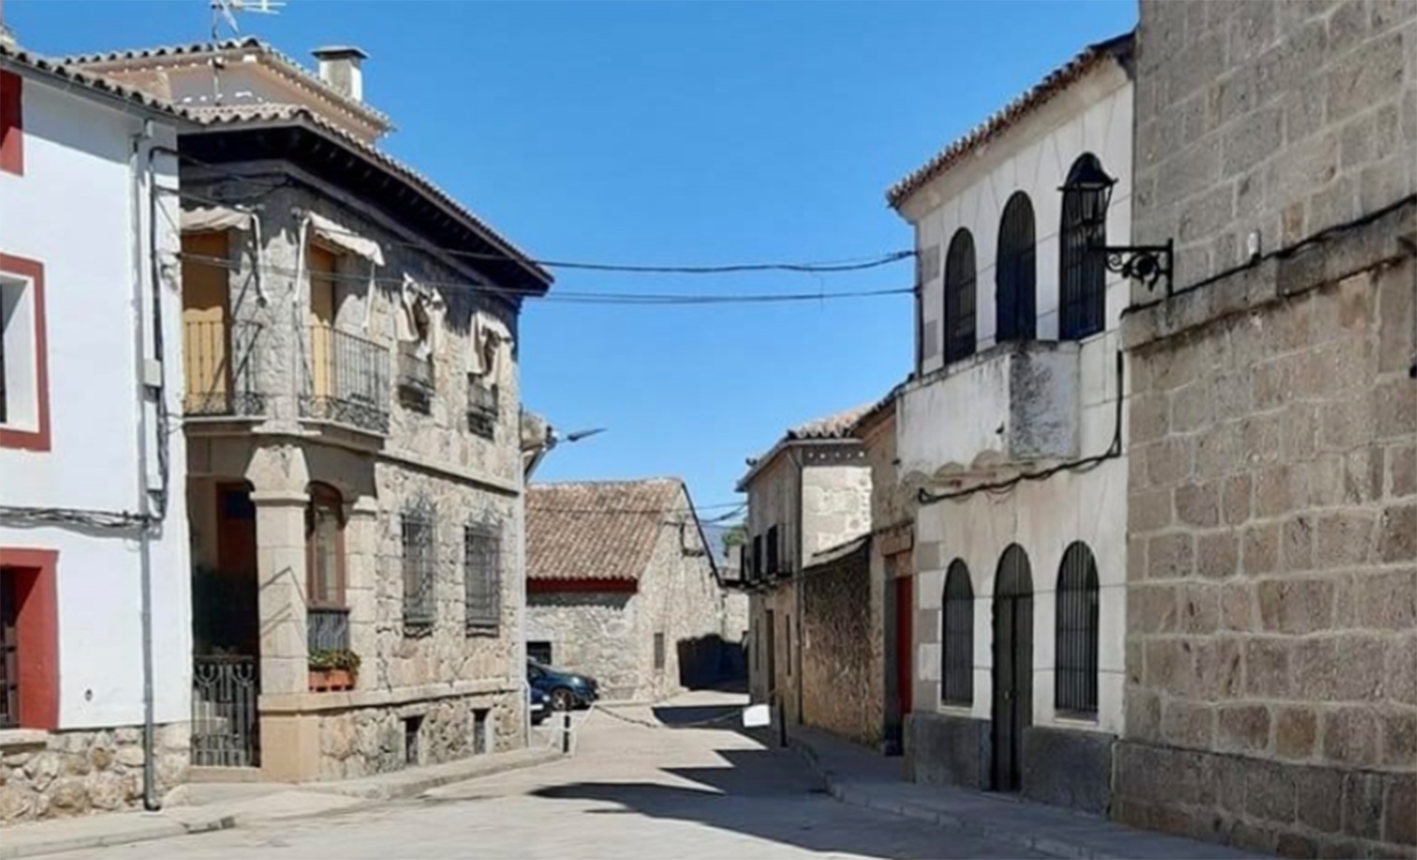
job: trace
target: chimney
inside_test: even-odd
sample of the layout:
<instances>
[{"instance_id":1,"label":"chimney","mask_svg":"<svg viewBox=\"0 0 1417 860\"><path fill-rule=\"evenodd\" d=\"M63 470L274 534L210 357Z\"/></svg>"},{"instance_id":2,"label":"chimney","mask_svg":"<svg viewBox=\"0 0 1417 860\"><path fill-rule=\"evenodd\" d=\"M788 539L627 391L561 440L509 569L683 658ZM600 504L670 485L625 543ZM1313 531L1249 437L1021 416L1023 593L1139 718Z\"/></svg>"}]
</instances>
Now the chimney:
<instances>
[{"instance_id":1,"label":"chimney","mask_svg":"<svg viewBox=\"0 0 1417 860\"><path fill-rule=\"evenodd\" d=\"M318 75L324 82L356 101L362 101L363 92L361 62L369 56L359 48L351 46L329 46L315 49L312 53L318 61Z\"/></svg>"}]
</instances>

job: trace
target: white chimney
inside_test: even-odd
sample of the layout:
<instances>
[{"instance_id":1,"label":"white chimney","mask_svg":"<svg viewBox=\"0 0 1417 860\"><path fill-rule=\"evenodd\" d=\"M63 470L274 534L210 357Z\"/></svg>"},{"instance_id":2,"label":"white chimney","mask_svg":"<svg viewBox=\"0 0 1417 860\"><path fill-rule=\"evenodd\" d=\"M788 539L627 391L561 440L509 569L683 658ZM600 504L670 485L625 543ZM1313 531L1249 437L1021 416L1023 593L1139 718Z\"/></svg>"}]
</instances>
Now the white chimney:
<instances>
[{"instance_id":1,"label":"white chimney","mask_svg":"<svg viewBox=\"0 0 1417 860\"><path fill-rule=\"evenodd\" d=\"M351 46L330 46L315 49L312 53L318 61L318 74L323 81L356 101L362 101L363 92L361 63L369 56L359 48Z\"/></svg>"}]
</instances>

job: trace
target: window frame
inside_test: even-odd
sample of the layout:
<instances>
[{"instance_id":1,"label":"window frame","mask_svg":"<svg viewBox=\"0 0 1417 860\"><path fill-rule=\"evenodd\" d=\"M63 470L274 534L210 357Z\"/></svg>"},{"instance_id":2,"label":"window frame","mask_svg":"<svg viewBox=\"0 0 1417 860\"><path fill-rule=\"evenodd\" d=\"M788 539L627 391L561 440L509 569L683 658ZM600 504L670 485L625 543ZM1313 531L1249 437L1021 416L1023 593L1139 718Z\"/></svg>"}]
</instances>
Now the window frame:
<instances>
[{"instance_id":1,"label":"window frame","mask_svg":"<svg viewBox=\"0 0 1417 860\"><path fill-rule=\"evenodd\" d=\"M947 253L944 267L943 348L943 361L948 365L972 356L977 350L977 257L972 233L966 228L958 228L952 236Z\"/></svg>"},{"instance_id":2,"label":"window frame","mask_svg":"<svg viewBox=\"0 0 1417 860\"><path fill-rule=\"evenodd\" d=\"M436 509L431 503L419 502L405 508L400 516L401 560L401 580L403 585L402 624L405 637L428 635L436 625L437 611L436 597L437 543L436 529L437 525ZM410 584L417 582L417 596L411 594Z\"/></svg>"},{"instance_id":3,"label":"window frame","mask_svg":"<svg viewBox=\"0 0 1417 860\"><path fill-rule=\"evenodd\" d=\"M1055 625L1055 710L1062 716L1095 720L1098 714L1100 635L1100 586L1095 556L1083 541L1074 541L1064 552L1058 573Z\"/></svg>"},{"instance_id":4,"label":"window frame","mask_svg":"<svg viewBox=\"0 0 1417 860\"><path fill-rule=\"evenodd\" d=\"M503 572L502 545L502 528L500 522L473 522L465 525L463 531L463 573L464 623L466 635L497 635L501 628L501 593ZM480 582L483 593L475 595L473 585ZM478 605L478 612L474 613L474 605Z\"/></svg>"},{"instance_id":5,"label":"window frame","mask_svg":"<svg viewBox=\"0 0 1417 860\"><path fill-rule=\"evenodd\" d=\"M1090 165L1102 171L1100 160L1089 151L1078 157L1070 167L1060 209L1059 236L1059 341L1080 341L1105 330L1107 273L1104 254L1093 251L1106 246L1106 222L1102 208L1103 192L1068 189L1079 172Z\"/></svg>"},{"instance_id":6,"label":"window frame","mask_svg":"<svg viewBox=\"0 0 1417 860\"><path fill-rule=\"evenodd\" d=\"M653 655L654 661L653 666L656 671L663 671L666 667L667 662L666 643L665 633L661 631L658 631L653 634Z\"/></svg>"},{"instance_id":7,"label":"window frame","mask_svg":"<svg viewBox=\"0 0 1417 860\"><path fill-rule=\"evenodd\" d=\"M1007 201L1000 220L995 270L995 342L1029 341L1037 338L1037 241L1036 218L1031 200L1024 191L1016 191Z\"/></svg>"},{"instance_id":8,"label":"window frame","mask_svg":"<svg viewBox=\"0 0 1417 860\"><path fill-rule=\"evenodd\" d=\"M974 593L969 569L962 559L956 558L948 567L942 593L941 640L942 644L940 697L942 705L967 707L973 705L973 647L974 625Z\"/></svg>"},{"instance_id":9,"label":"window frame","mask_svg":"<svg viewBox=\"0 0 1417 860\"><path fill-rule=\"evenodd\" d=\"M12 344L5 349L5 374L20 373L15 367L27 367L34 399L31 408L32 419L25 424L0 423L0 447L38 452L50 452L52 448L44 265L36 260L0 253L0 313L11 317L22 304L27 305L31 329L24 341L26 348L22 350ZM3 300L4 291L17 290L20 297L13 305ZM19 339L0 318L0 337L14 336ZM3 388L7 399L16 389L7 380ZM12 420L13 414L7 400L6 421ZM6 314L5 306L12 307Z\"/></svg>"},{"instance_id":10,"label":"window frame","mask_svg":"<svg viewBox=\"0 0 1417 860\"><path fill-rule=\"evenodd\" d=\"M306 577L307 605L313 608L336 609L347 609L346 532L347 521L342 493L334 486L321 482L312 482L308 489L309 500L306 509L306 547L307 573ZM319 555L320 551L316 531L317 507L334 513L336 528L334 538L335 566L334 593L332 598L316 587Z\"/></svg>"}]
</instances>

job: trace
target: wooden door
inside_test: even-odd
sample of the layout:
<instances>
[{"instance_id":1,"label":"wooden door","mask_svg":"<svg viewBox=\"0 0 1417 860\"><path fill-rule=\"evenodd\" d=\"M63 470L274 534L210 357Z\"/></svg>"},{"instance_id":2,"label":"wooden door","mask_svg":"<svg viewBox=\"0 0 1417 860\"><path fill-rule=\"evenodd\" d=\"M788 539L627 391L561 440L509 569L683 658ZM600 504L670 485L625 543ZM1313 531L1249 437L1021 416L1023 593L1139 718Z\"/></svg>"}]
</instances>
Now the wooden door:
<instances>
[{"instance_id":1,"label":"wooden door","mask_svg":"<svg viewBox=\"0 0 1417 860\"><path fill-rule=\"evenodd\" d=\"M229 232L183 234L181 241L184 256L182 298L184 374L186 386L186 411L195 414L225 413L231 388L229 305L229 270L223 264L229 257Z\"/></svg>"},{"instance_id":2,"label":"wooden door","mask_svg":"<svg viewBox=\"0 0 1417 860\"><path fill-rule=\"evenodd\" d=\"M335 298L335 279L336 258L333 252L312 244L307 247L307 267L309 274L310 298L309 314L311 346L311 379L314 397L329 397L334 395L336 381L334 331L336 303Z\"/></svg>"},{"instance_id":3,"label":"wooden door","mask_svg":"<svg viewBox=\"0 0 1417 860\"><path fill-rule=\"evenodd\" d=\"M1031 575L1028 559L1021 547L1012 544L1002 555L997 576L993 605L992 738L992 763L991 786L995 791L1018 791L1021 787L1023 734L1031 723L1032 661L1032 633L1033 621Z\"/></svg>"}]
</instances>

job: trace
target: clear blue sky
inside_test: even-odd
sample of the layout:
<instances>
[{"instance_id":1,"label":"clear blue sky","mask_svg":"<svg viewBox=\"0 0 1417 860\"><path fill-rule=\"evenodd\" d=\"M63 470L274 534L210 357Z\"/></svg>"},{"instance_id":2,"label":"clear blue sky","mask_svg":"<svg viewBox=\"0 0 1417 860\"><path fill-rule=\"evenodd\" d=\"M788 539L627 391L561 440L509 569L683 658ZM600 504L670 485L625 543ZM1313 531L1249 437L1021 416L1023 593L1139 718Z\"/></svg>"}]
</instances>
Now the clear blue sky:
<instances>
[{"instance_id":1,"label":"clear blue sky","mask_svg":"<svg viewBox=\"0 0 1417 860\"><path fill-rule=\"evenodd\" d=\"M883 202L886 187L1086 45L1134 26L1135 2L734 3L355 2L292 0L278 17L246 16L242 28L304 61L318 44L351 43L367 50L366 99L392 116L399 129L384 143L535 256L655 264L835 260L910 248L911 231ZM537 475L542 480L678 475L687 479L700 506L732 501L745 458L769 447L787 426L878 398L909 372L913 345L908 295L799 305L645 308L529 303L522 322L523 399L563 429L606 426L610 432L555 450ZM5 15L23 45L43 54L91 51L203 40L211 24L206 0L76 2L5 0ZM673 277L560 272L556 286L565 290L759 292L909 287L910 261L860 274Z\"/></svg>"}]
</instances>

